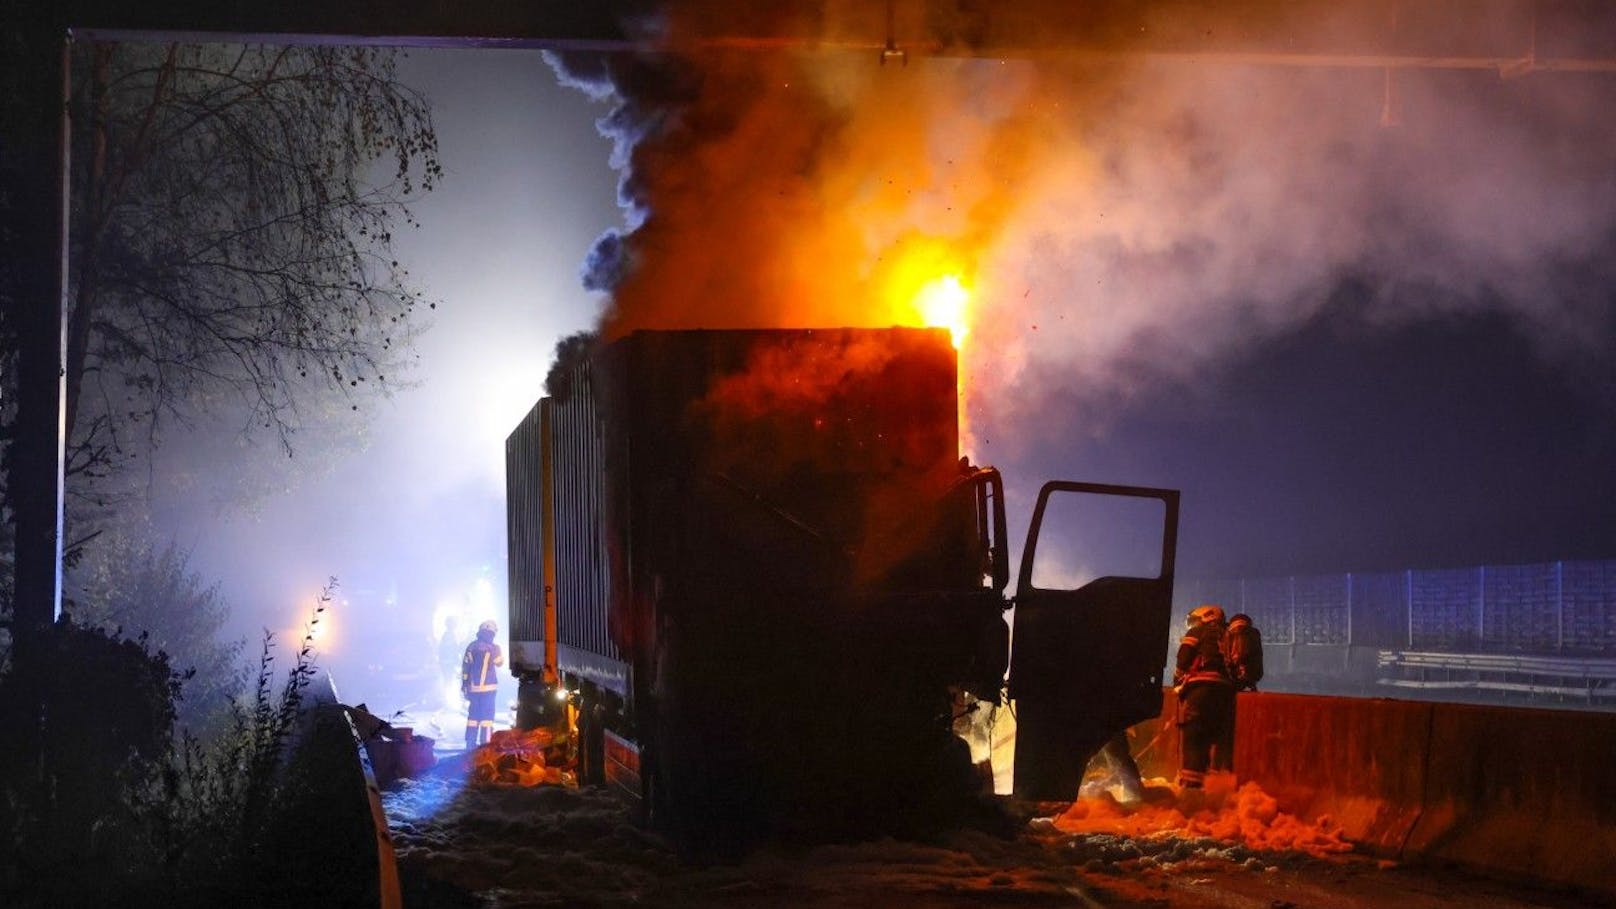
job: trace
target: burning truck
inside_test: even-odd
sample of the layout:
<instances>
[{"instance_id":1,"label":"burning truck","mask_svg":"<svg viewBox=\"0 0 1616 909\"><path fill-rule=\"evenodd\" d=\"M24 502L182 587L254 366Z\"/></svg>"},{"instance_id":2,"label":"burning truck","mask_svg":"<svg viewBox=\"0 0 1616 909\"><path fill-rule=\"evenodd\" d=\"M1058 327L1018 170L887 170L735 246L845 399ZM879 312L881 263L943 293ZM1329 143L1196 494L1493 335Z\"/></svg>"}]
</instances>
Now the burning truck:
<instances>
[{"instance_id":1,"label":"burning truck","mask_svg":"<svg viewBox=\"0 0 1616 909\"><path fill-rule=\"evenodd\" d=\"M1014 794L1028 799L1071 799L1088 757L1116 732L1159 713L1172 591L1178 492L1062 481L1043 485L1025 538L1013 600L1003 478L960 457L956 351L946 329L842 328L824 330L641 330L596 349L549 390L507 439L510 664L519 681L518 727L548 726L576 736L580 782L613 786L640 805L651 824L685 842L765 836L832 835L912 828L954 818L986 785L953 730L958 704L998 705L1007 690L1016 718ZM1073 502L1120 501L1145 508L1152 522L1149 567L1064 589L1058 573L1037 566L1080 562L1046 519ZM1005 617L1014 605L1015 647Z\"/></svg>"}]
</instances>

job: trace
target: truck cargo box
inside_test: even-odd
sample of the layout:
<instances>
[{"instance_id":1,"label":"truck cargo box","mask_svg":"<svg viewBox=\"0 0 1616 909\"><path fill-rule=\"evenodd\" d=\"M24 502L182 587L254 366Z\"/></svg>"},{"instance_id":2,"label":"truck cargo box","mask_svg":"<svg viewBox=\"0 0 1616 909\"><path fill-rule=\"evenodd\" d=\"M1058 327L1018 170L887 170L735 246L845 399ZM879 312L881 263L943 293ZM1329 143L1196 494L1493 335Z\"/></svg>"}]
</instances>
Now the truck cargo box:
<instances>
[{"instance_id":1,"label":"truck cargo box","mask_svg":"<svg viewBox=\"0 0 1616 909\"><path fill-rule=\"evenodd\" d=\"M773 832L869 827L938 814L974 785L963 744L949 732L959 703L998 703L1008 667L1007 580L1002 480L959 457L956 351L944 329L643 331L618 339L568 369L508 440L512 654L525 691L555 691L575 701L585 753L583 774L634 790L664 827ZM1171 522L1162 575L1136 589L1149 604L1142 651L1158 656L1165 643L1162 582L1171 601ZM1076 748L1136 710L1125 705L1082 729ZM1160 683L1160 666L1133 679L1134 687Z\"/></svg>"}]
</instances>

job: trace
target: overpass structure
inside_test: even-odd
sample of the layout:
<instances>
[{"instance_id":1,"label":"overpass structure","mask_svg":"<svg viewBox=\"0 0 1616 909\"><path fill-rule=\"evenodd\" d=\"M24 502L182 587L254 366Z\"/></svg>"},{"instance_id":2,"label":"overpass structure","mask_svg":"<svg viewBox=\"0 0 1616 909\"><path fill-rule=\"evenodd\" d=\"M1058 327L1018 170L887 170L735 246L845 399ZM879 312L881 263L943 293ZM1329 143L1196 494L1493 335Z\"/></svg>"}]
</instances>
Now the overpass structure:
<instances>
[{"instance_id":1,"label":"overpass structure","mask_svg":"<svg viewBox=\"0 0 1616 909\"><path fill-rule=\"evenodd\" d=\"M51 622L60 603L63 476L63 301L67 282L68 46L75 40L216 41L526 48L595 53L843 51L869 54L871 65L901 64L929 54L1048 59L1102 67L1144 60L1215 66L1333 67L1384 71L1387 110L1395 109L1396 76L1410 70L1468 71L1502 86L1546 78L1609 78L1616 73L1616 18L1600 0L1259 0L1237 4L1189 0L1106 0L1060 4L1006 0L894 0L883 5L798 1L717 15L675 36L628 12L641 5L560 0L396 0L245 2L67 0L53 4L6 0L0 78L15 99L0 150L19 242L11 249L20 304L11 318L19 346L17 424L8 465L16 528L12 629L16 659L26 658L32 630ZM1291 803L1353 819L1357 837L1399 855L1449 856L1509 870L1563 866L1569 882L1595 882L1616 863L1616 798L1606 762L1616 746L1616 716L1518 711L1264 694L1244 702L1236 759ZM1519 849L1522 834L1538 847Z\"/></svg>"}]
</instances>

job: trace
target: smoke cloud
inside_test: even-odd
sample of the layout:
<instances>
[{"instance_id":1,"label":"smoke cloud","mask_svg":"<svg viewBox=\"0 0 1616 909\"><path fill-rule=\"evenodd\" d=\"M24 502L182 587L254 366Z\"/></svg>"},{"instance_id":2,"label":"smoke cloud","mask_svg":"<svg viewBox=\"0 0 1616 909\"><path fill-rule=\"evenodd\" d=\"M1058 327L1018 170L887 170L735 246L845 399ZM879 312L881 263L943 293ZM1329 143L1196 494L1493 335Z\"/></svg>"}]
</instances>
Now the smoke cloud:
<instances>
[{"instance_id":1,"label":"smoke cloud","mask_svg":"<svg viewBox=\"0 0 1616 909\"><path fill-rule=\"evenodd\" d=\"M1610 322L1616 139L1606 117L1612 88L1604 78L1544 73L1506 82L1490 72L1381 71L1174 62L1088 63L1045 52L1028 59L921 56L883 66L869 50L734 48L714 42L685 53L562 68L599 93L608 80L620 104L599 126L616 140L627 226L601 240L587 267L589 286L612 290L608 335L639 327L723 327L885 324L898 319L881 297L894 270L919 257L965 274L977 293L967 357L974 396L999 402L989 422L1024 422L1004 401L1034 405L1050 384L1080 388L1093 406L1126 400L1140 385L1181 379L1316 316L1351 280L1361 318L1382 325L1485 310L1503 312L1554 352L1574 352ZM672 46L712 32L700 4L681 4L665 27ZM962 20L947 18L927 42L959 40ZM829 31L843 11L830 3L815 21ZM801 30L801 23L752 23L757 32ZM1402 123L1380 126L1390 110Z\"/></svg>"},{"instance_id":2,"label":"smoke cloud","mask_svg":"<svg viewBox=\"0 0 1616 909\"><path fill-rule=\"evenodd\" d=\"M608 338L637 328L873 326L920 321L905 299L924 275L956 274L973 292L963 356L969 447L1004 467L1102 437L1141 398L1187 387L1328 316L1370 332L1469 320L1500 320L1529 341L1537 357L1616 388L1605 356L1616 325L1616 120L1616 79L1604 74L1540 72L1507 79L1499 71L1276 66L1230 56L1217 63L1116 53L1148 37L1159 46L1185 36L1185 22L1153 20L1135 4L925 4L898 4L897 47L915 51L882 63L880 16L851 3L809 4L806 16L751 11L741 23L706 2L675 3L660 24L665 53L562 68L618 101L599 127L616 140L626 224L598 244L585 282L611 292L601 327ZM1337 22L1282 20L1234 5L1206 30L1251 37L1268 50L1301 49L1274 36L1305 34L1315 47L1351 46L1386 25L1347 9ZM1410 41L1514 53L1527 42L1519 9L1494 3L1465 21L1463 34L1422 34L1424 8L1391 25ZM1050 25L1083 14L1083 51L1066 53ZM987 41L1027 52L987 58L970 50ZM1327 5L1301 4L1306 15L1335 14Z\"/></svg>"}]
</instances>

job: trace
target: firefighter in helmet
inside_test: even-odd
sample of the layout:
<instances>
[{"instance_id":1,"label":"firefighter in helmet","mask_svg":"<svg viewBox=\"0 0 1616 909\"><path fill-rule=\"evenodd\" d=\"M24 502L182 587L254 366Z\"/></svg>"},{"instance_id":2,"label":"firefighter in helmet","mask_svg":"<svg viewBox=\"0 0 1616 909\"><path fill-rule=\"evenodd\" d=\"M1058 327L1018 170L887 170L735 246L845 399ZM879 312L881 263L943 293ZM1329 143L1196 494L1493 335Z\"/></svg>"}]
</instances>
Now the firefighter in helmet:
<instances>
[{"instance_id":1,"label":"firefighter in helmet","mask_svg":"<svg viewBox=\"0 0 1616 909\"><path fill-rule=\"evenodd\" d=\"M1256 685L1263 677L1263 659L1261 635L1249 615L1238 613L1229 618L1223 637L1222 653L1226 672L1237 693L1243 691L1256 691ZM1238 721L1238 697L1231 701L1229 720L1219 741L1214 744L1211 768L1214 772L1234 770L1232 759L1236 726Z\"/></svg>"},{"instance_id":2,"label":"firefighter in helmet","mask_svg":"<svg viewBox=\"0 0 1616 909\"><path fill-rule=\"evenodd\" d=\"M1235 687L1225 664L1222 645L1226 627L1224 613L1220 606L1208 604L1193 609L1186 618L1187 629L1178 649L1175 662L1174 684L1178 697L1178 724L1180 728L1182 764L1177 781L1182 789L1201 789L1211 763L1214 745L1232 741ZM1220 770L1227 765L1229 755L1219 754Z\"/></svg>"},{"instance_id":3,"label":"firefighter in helmet","mask_svg":"<svg viewBox=\"0 0 1616 909\"><path fill-rule=\"evenodd\" d=\"M461 675L461 692L469 701L465 738L467 751L490 740L492 736L498 678L497 667L504 665L500 647L493 642L498 628L494 621L488 620L479 625L475 640L466 647L462 660Z\"/></svg>"}]
</instances>

